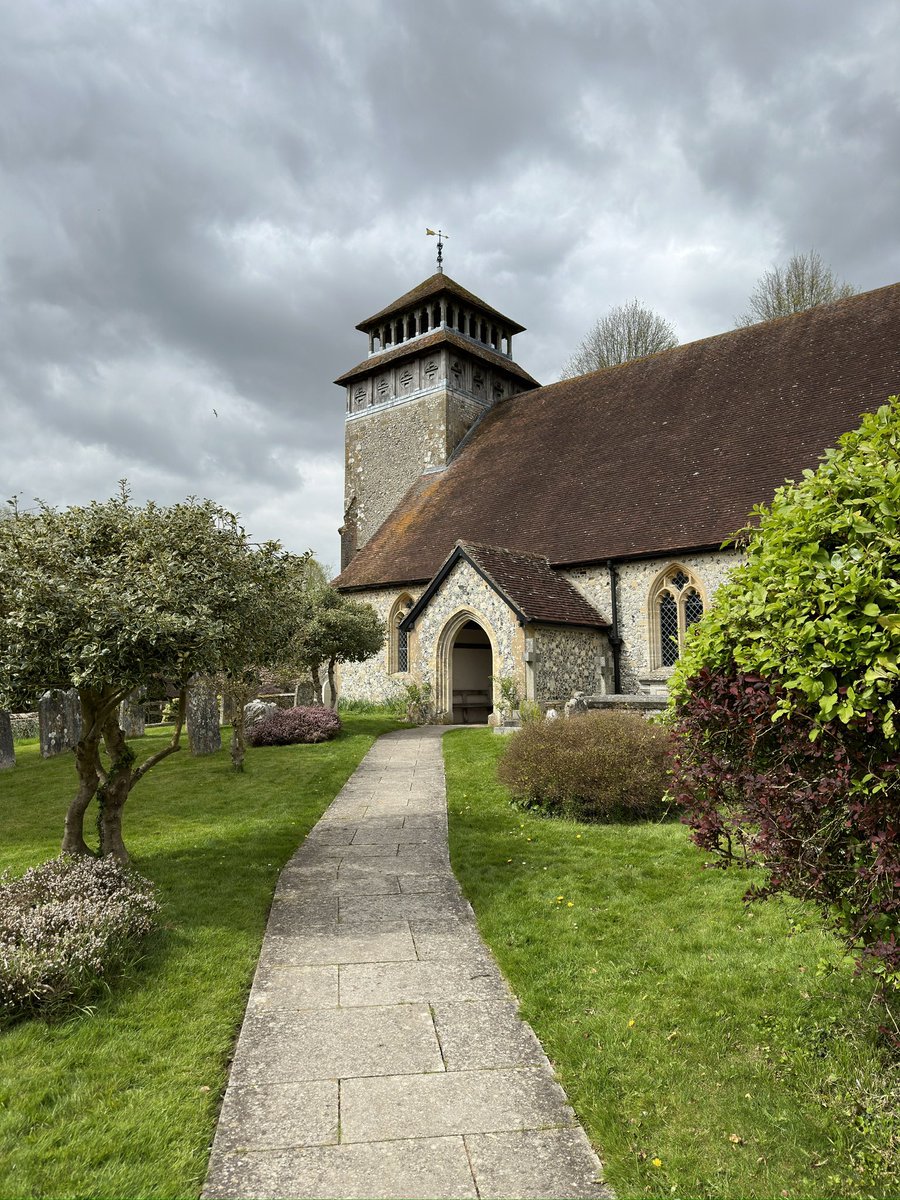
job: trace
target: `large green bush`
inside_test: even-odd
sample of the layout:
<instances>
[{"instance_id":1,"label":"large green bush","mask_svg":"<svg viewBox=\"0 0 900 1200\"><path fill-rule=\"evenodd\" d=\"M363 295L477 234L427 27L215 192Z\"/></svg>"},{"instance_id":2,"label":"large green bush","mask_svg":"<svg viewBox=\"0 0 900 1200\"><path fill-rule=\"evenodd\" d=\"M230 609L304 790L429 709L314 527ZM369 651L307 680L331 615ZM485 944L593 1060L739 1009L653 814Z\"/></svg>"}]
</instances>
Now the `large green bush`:
<instances>
[{"instance_id":1,"label":"large green bush","mask_svg":"<svg viewBox=\"0 0 900 1200\"><path fill-rule=\"evenodd\" d=\"M746 533L746 563L735 570L690 638L672 684L677 748L675 784L697 841L727 864L735 861L760 863L769 869L766 883L751 894L783 891L817 902L834 925L884 973L900 973L900 730L897 718L900 690L900 401L894 397L825 455L818 469L777 490L771 506L757 508L758 526Z\"/></svg>"},{"instance_id":2,"label":"large green bush","mask_svg":"<svg viewBox=\"0 0 900 1200\"><path fill-rule=\"evenodd\" d=\"M500 780L508 787L515 802L523 807L590 822L659 818L665 811L667 737L663 730L636 713L593 711L577 717L529 723L511 737L498 769Z\"/></svg>"}]
</instances>

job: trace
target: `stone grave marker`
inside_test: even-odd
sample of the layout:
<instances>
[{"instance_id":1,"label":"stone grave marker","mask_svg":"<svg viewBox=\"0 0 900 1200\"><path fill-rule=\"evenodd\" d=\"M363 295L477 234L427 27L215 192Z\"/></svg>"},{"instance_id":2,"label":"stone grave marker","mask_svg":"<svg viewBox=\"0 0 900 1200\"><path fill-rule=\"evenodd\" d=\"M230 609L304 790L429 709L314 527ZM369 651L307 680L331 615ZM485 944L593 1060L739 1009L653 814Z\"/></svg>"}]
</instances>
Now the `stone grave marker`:
<instances>
[{"instance_id":1,"label":"stone grave marker","mask_svg":"<svg viewBox=\"0 0 900 1200\"><path fill-rule=\"evenodd\" d=\"M8 711L0 710L0 770L7 769L15 766L15 752L10 715Z\"/></svg>"},{"instance_id":2,"label":"stone grave marker","mask_svg":"<svg viewBox=\"0 0 900 1200\"><path fill-rule=\"evenodd\" d=\"M42 757L49 758L74 748L81 736L81 710L77 692L74 688L67 691L55 690L47 691L41 696L38 705L40 732L40 752Z\"/></svg>"},{"instance_id":3,"label":"stone grave marker","mask_svg":"<svg viewBox=\"0 0 900 1200\"><path fill-rule=\"evenodd\" d=\"M200 756L214 753L221 748L221 734L219 720L219 707L217 691L214 681L207 677L197 676L190 684L187 695L186 724L191 755Z\"/></svg>"},{"instance_id":4,"label":"stone grave marker","mask_svg":"<svg viewBox=\"0 0 900 1200\"><path fill-rule=\"evenodd\" d=\"M119 725L127 739L142 737L145 733L145 714L142 702L146 688L137 688L119 705Z\"/></svg>"}]
</instances>

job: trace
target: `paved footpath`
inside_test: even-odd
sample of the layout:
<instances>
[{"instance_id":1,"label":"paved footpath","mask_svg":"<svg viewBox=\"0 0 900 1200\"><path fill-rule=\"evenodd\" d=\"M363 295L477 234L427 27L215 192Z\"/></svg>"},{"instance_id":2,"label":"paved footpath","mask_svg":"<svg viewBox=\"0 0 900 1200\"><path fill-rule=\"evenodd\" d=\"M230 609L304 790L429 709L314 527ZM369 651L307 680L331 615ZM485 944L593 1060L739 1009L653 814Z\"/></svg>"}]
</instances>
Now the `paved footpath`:
<instances>
[{"instance_id":1,"label":"paved footpath","mask_svg":"<svg viewBox=\"0 0 900 1200\"><path fill-rule=\"evenodd\" d=\"M601 1168L532 1030L519 1018L516 1002L477 930L471 908L460 893L449 863L440 726L387 734L377 741L280 877L218 1125L204 1197L421 1198L486 1197L611 1197L601 1181Z\"/></svg>"}]
</instances>

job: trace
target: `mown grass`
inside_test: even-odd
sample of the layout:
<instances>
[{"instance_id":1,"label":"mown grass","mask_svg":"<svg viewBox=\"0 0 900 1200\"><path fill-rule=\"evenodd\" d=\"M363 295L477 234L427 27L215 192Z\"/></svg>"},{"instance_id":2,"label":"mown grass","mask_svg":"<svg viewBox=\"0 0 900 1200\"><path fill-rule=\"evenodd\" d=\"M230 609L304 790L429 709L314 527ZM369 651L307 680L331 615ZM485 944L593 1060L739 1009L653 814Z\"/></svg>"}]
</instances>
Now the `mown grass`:
<instances>
[{"instance_id":1,"label":"mown grass","mask_svg":"<svg viewBox=\"0 0 900 1200\"><path fill-rule=\"evenodd\" d=\"M855 977L836 940L822 930L815 913L794 902L743 907L747 876L703 869L703 858L678 822L599 826L538 818L512 809L494 771L505 741L484 730L450 732L445 739L452 862L485 936L522 1003L523 1014L539 1035L586 1130L605 1161L608 1180L619 1196L740 1197L900 1196L900 1088L896 1070L877 1034L878 1012L868 1008L872 986Z\"/></svg>"},{"instance_id":2,"label":"mown grass","mask_svg":"<svg viewBox=\"0 0 900 1200\"><path fill-rule=\"evenodd\" d=\"M246 773L232 773L226 750L206 758L191 758L186 751L159 765L140 783L126 805L123 832L137 868L157 883L165 909L165 928L154 937L142 965L85 1009L59 1024L30 1019L0 1034L0 1195L4 1197L183 1197L199 1195L229 1056L243 1012L278 872L379 734L398 725L383 717L347 714L341 737L323 745L248 749ZM64 809L75 783L70 756L41 761L36 744L17 743L17 767L0 775L0 866L17 873L58 853ZM135 748L142 755L168 733L156 730Z\"/></svg>"}]
</instances>

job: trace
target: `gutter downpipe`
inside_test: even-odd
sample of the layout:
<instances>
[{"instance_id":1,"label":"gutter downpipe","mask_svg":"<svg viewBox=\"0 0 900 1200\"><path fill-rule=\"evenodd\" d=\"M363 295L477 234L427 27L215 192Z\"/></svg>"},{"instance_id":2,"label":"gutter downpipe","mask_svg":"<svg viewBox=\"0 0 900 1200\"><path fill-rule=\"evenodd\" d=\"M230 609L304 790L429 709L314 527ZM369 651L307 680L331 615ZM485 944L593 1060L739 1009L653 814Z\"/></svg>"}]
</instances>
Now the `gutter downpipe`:
<instances>
[{"instance_id":1,"label":"gutter downpipe","mask_svg":"<svg viewBox=\"0 0 900 1200\"><path fill-rule=\"evenodd\" d=\"M618 573L613 561L610 557L607 561L611 600L611 627L608 634L608 639L612 649L613 659L613 690L616 695L621 694L620 650L622 643L622 639L619 633L617 592L618 586Z\"/></svg>"}]
</instances>

